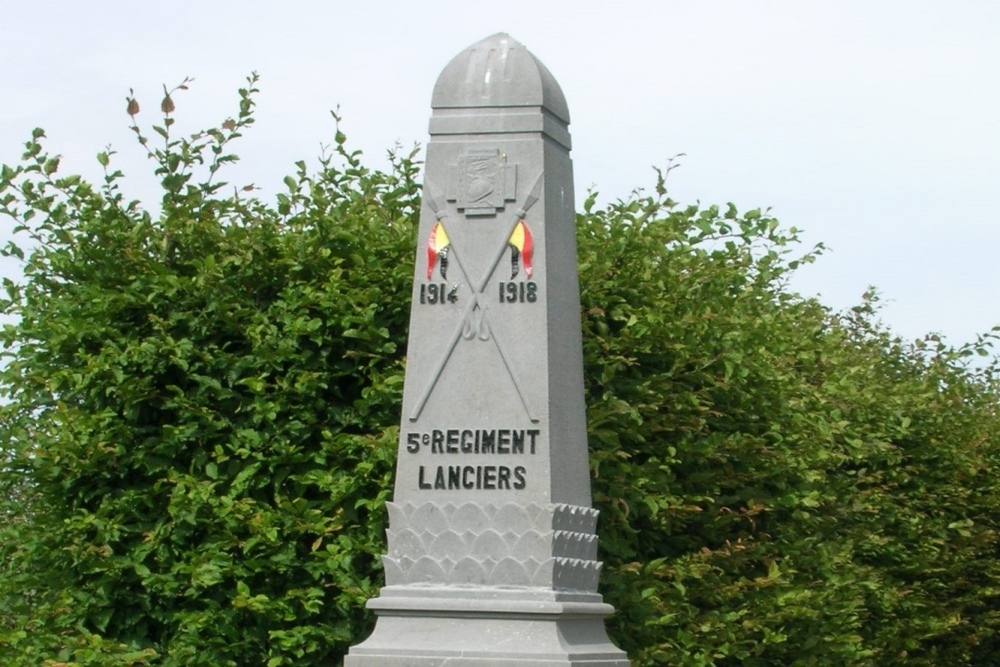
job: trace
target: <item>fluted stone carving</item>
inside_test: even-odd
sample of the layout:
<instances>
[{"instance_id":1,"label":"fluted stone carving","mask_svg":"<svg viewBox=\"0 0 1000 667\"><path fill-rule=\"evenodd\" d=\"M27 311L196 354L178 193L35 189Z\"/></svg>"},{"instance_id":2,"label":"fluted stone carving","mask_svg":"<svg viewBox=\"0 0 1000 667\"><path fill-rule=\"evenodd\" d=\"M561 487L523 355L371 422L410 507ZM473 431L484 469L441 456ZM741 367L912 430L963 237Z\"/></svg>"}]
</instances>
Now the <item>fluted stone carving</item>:
<instances>
[{"instance_id":1,"label":"fluted stone carving","mask_svg":"<svg viewBox=\"0 0 1000 667\"><path fill-rule=\"evenodd\" d=\"M387 585L447 585L525 587L539 587L595 592L602 564L597 561L597 539L595 530L598 512L592 508L560 504L473 503L467 502L459 505L430 503L389 503L390 525L388 536L389 553L383 556Z\"/></svg>"}]
</instances>

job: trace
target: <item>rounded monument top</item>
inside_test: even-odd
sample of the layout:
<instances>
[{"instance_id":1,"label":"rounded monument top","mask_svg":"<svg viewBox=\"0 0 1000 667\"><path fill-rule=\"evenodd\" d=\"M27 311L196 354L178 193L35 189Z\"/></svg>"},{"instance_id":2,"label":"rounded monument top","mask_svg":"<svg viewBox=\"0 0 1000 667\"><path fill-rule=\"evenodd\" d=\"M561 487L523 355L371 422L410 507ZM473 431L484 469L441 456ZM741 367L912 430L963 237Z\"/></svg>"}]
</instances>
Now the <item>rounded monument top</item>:
<instances>
[{"instance_id":1,"label":"rounded monument top","mask_svg":"<svg viewBox=\"0 0 1000 667\"><path fill-rule=\"evenodd\" d=\"M480 41L461 52L444 68L435 85L432 97L432 108L509 107L542 107L563 121L569 123L568 107L561 88L547 68L519 42L505 33L498 33Z\"/></svg>"}]
</instances>

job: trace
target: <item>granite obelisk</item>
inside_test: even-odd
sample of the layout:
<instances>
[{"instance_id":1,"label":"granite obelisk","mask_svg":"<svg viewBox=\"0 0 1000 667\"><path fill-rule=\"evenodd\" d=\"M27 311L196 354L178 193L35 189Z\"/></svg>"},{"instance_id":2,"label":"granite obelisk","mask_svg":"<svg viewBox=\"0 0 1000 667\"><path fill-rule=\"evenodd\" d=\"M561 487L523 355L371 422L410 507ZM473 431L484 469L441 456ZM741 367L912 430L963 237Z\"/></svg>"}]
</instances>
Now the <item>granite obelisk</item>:
<instances>
[{"instance_id":1,"label":"granite obelisk","mask_svg":"<svg viewBox=\"0 0 1000 667\"><path fill-rule=\"evenodd\" d=\"M597 512L591 507L583 383L581 331L568 108L560 86L540 61L510 36L498 33L464 50L447 65L434 88L412 303L397 473L385 557L386 585L369 606L379 616L372 636L349 652L346 667L629 666L626 656L607 639L603 619L614 610L598 595Z\"/></svg>"}]
</instances>

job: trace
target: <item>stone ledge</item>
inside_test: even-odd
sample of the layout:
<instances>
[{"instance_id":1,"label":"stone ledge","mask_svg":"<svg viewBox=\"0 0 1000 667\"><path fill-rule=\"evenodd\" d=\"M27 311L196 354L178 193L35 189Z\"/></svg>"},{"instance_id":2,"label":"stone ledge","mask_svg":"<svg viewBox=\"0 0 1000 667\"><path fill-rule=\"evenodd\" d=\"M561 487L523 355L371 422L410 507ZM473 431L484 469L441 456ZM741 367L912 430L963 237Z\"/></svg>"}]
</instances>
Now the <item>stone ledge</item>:
<instances>
[{"instance_id":1,"label":"stone ledge","mask_svg":"<svg viewBox=\"0 0 1000 667\"><path fill-rule=\"evenodd\" d=\"M612 610L609 604L554 603L506 604L507 610L493 603L493 609L487 609L485 601L467 600L463 609L451 601L440 600L435 609L428 609L427 599L400 598L371 606L380 617L375 632L364 643L352 648L344 663L346 667L583 667L629 667L627 656L610 642L603 627L603 618Z\"/></svg>"}]
</instances>

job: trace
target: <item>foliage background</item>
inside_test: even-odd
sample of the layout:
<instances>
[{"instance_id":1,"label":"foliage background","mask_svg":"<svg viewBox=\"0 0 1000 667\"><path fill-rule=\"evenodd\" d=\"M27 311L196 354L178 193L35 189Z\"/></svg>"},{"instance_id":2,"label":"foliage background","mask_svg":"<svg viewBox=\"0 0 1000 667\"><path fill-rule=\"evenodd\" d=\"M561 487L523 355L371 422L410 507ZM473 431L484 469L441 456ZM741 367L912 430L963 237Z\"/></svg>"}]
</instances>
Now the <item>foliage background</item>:
<instances>
[{"instance_id":1,"label":"foliage background","mask_svg":"<svg viewBox=\"0 0 1000 667\"><path fill-rule=\"evenodd\" d=\"M6 665L187 666L333 664L372 627L362 603L377 593L395 451L420 187L416 154L395 153L386 172L368 169L340 131L315 170L300 162L273 203L218 179L235 156L229 145L252 125L256 77L249 78L236 115L208 131L177 137L174 100L187 83L167 92L151 134L139 127L139 102L129 97L131 124L164 189L157 214L124 197L110 150L97 156L106 173L101 184L62 174L39 129L27 143L22 161L0 172L0 206L24 240L3 251L24 261L25 281L5 283L4 367L0 374L0 662ZM802 250L796 234L760 210L679 205L668 198L663 171L648 193L601 208L591 196L578 218L587 395L595 503L601 509L602 591L617 610L608 628L636 665L996 665L998 650L998 390L991 332L966 347L950 348L932 335L908 344L879 324L877 292L842 314L790 292L786 281L800 263L814 261L822 249Z\"/></svg>"}]
</instances>

